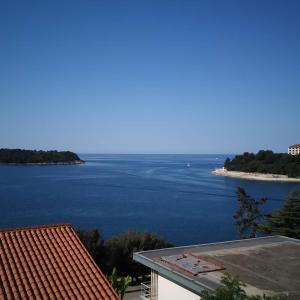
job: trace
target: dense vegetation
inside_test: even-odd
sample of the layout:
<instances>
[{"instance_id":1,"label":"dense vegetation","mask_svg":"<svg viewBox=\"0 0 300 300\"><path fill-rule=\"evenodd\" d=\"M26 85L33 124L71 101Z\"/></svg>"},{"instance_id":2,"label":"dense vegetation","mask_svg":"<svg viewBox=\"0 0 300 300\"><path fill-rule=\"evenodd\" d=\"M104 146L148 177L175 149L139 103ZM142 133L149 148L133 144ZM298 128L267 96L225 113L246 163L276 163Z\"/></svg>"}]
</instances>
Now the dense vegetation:
<instances>
[{"instance_id":1,"label":"dense vegetation","mask_svg":"<svg viewBox=\"0 0 300 300\"><path fill-rule=\"evenodd\" d=\"M270 213L262 213L261 206L265 204L267 200L265 197L258 200L253 199L247 194L245 190L239 187L237 191L237 197L239 204L239 208L233 215L240 238L250 238L257 237L258 234L283 235L288 237L300 239L300 190L293 190L284 202L281 207Z\"/></svg>"},{"instance_id":2,"label":"dense vegetation","mask_svg":"<svg viewBox=\"0 0 300 300\"><path fill-rule=\"evenodd\" d=\"M69 163L82 162L78 156L78 155L72 152L68 151L44 151L16 149L0 149L0 163L4 163L7 164L12 163L19 164L42 163L40 164L47 163Z\"/></svg>"},{"instance_id":3,"label":"dense vegetation","mask_svg":"<svg viewBox=\"0 0 300 300\"><path fill-rule=\"evenodd\" d=\"M201 294L201 300L286 300L288 299L286 295L281 295L281 294L270 296L263 295L263 296L258 295L252 296L248 296L244 290L245 284L240 281L237 277L226 274L221 279L222 286L212 291L203 291Z\"/></svg>"},{"instance_id":4,"label":"dense vegetation","mask_svg":"<svg viewBox=\"0 0 300 300\"><path fill-rule=\"evenodd\" d=\"M290 193L288 197L281 207L271 213L264 216L265 222L264 224L260 226L260 231L268 234L275 235L283 235L289 237L300 239L300 192L297 190L295 190Z\"/></svg>"},{"instance_id":5,"label":"dense vegetation","mask_svg":"<svg viewBox=\"0 0 300 300\"><path fill-rule=\"evenodd\" d=\"M158 235L147 232L128 231L128 232L115 236L108 240L104 241L101 236L98 230L94 229L95 230L77 230L77 234L93 258L105 274L111 274L114 268L116 268L119 275L124 276L131 275L136 282L138 277L149 274L149 270L142 265L133 261L133 253L139 251L150 250L169 247L173 246Z\"/></svg>"},{"instance_id":6,"label":"dense vegetation","mask_svg":"<svg viewBox=\"0 0 300 300\"><path fill-rule=\"evenodd\" d=\"M224 166L228 171L254 172L263 173L269 173L282 175L286 175L289 177L300 177L300 155L291 155L283 153L273 153L273 151L267 150L261 150L256 154L245 152L244 154L235 156L231 161L228 157L226 160Z\"/></svg>"}]
</instances>

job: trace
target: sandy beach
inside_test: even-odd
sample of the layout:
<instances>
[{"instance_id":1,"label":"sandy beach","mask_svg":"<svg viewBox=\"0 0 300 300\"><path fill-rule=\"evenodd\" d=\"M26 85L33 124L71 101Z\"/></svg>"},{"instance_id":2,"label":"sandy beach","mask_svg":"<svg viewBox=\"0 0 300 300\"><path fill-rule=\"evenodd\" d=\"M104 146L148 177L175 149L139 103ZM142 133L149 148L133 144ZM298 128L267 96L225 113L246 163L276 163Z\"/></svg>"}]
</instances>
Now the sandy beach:
<instances>
[{"instance_id":1,"label":"sandy beach","mask_svg":"<svg viewBox=\"0 0 300 300\"><path fill-rule=\"evenodd\" d=\"M253 173L234 171L227 171L227 170L223 168L218 168L220 169L215 169L212 173L213 175L220 176L230 177L240 179L253 180L270 181L291 182L299 182L300 184L300 178L291 178L286 175L271 174Z\"/></svg>"}]
</instances>

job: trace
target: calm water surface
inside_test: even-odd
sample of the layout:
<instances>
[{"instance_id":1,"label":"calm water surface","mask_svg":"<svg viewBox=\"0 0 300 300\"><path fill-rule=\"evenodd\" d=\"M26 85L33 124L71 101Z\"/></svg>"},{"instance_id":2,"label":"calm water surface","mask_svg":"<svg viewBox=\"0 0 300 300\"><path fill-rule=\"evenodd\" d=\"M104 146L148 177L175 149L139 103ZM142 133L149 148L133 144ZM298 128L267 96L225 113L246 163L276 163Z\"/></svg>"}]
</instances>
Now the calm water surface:
<instances>
[{"instance_id":1,"label":"calm water surface","mask_svg":"<svg viewBox=\"0 0 300 300\"><path fill-rule=\"evenodd\" d=\"M237 206L235 191L238 186L244 187L249 194L258 197L266 196L269 200L266 209L277 208L292 188L300 188L299 183L277 183L241 180L214 176L210 174L214 168L222 166L226 156L222 155L80 155L87 163L83 165L57 166L0 166L0 228L53 223L72 223L73 227L92 228L98 227L105 238L129 229L148 230L158 233L177 245L181 245L228 240L236 237L232 215Z\"/></svg>"}]
</instances>

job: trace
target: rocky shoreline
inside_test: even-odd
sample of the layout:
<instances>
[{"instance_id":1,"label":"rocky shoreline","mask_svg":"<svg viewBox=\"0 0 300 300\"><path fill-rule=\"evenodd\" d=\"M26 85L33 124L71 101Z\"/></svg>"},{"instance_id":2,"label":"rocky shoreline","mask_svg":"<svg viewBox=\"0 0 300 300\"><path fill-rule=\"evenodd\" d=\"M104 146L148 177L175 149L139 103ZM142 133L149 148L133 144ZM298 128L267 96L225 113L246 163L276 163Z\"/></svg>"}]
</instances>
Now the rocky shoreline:
<instances>
[{"instance_id":1,"label":"rocky shoreline","mask_svg":"<svg viewBox=\"0 0 300 300\"><path fill-rule=\"evenodd\" d=\"M300 178L293 178L289 177L286 175L270 174L254 173L245 172L233 171L229 171L224 168L220 168L213 171L212 170L212 174L218 176L233 177L231 178L250 180L272 181L287 182L299 182L300 184Z\"/></svg>"}]
</instances>

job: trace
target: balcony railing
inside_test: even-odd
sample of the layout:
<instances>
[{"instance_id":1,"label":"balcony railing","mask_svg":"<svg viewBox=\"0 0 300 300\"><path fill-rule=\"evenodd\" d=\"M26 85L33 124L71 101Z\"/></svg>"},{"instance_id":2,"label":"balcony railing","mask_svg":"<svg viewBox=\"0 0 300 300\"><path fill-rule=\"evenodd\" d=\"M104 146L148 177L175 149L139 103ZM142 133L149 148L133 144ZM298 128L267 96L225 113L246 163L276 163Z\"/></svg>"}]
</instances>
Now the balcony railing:
<instances>
[{"instance_id":1,"label":"balcony railing","mask_svg":"<svg viewBox=\"0 0 300 300\"><path fill-rule=\"evenodd\" d=\"M151 300L151 283L150 281L148 282L141 283L141 291L140 298L144 300Z\"/></svg>"}]
</instances>

